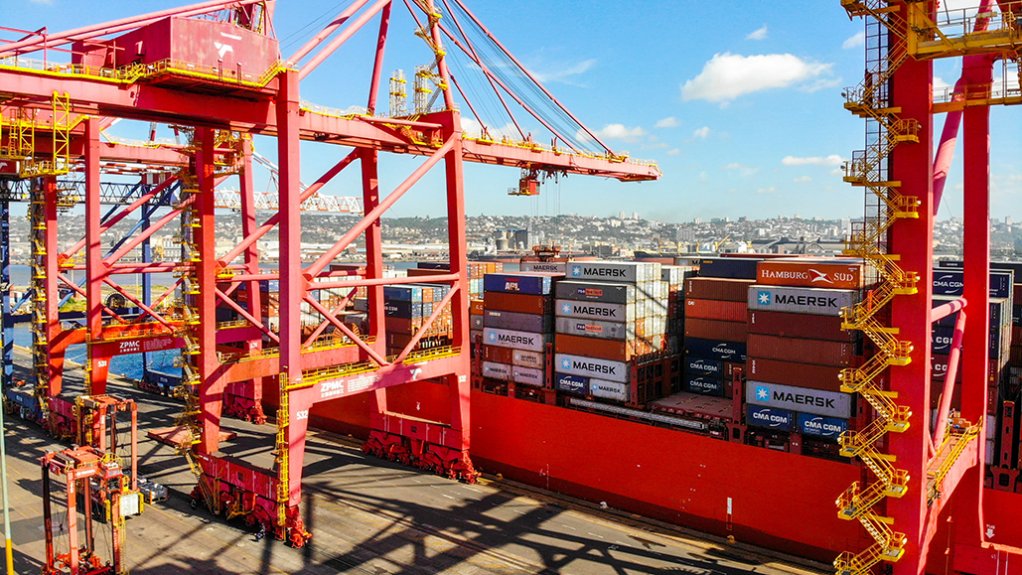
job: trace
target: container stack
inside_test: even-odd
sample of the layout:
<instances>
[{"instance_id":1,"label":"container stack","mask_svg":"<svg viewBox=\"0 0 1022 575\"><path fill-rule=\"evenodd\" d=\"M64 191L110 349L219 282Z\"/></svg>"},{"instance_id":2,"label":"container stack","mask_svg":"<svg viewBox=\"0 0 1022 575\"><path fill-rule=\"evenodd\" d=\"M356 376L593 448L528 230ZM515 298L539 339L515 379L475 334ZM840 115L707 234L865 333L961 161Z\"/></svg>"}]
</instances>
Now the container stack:
<instances>
[{"instance_id":1,"label":"container stack","mask_svg":"<svg viewBox=\"0 0 1022 575\"><path fill-rule=\"evenodd\" d=\"M746 258L702 258L697 276L689 280L686 285L684 321L684 370L682 390L689 393L721 398L732 398L734 391L732 385L735 367L743 367L746 359L747 325L747 293L755 278L757 260Z\"/></svg>"},{"instance_id":2,"label":"container stack","mask_svg":"<svg viewBox=\"0 0 1022 575\"><path fill-rule=\"evenodd\" d=\"M439 284L423 284L385 285L384 290L384 302L387 344L387 354L399 354L434 312L434 307L440 303L450 290L450 286ZM453 318L449 303L435 319L416 345L415 350L431 349L450 345L453 334Z\"/></svg>"},{"instance_id":3,"label":"container stack","mask_svg":"<svg viewBox=\"0 0 1022 575\"><path fill-rule=\"evenodd\" d=\"M498 273L503 271L503 264L499 262L483 262L469 261L467 267L469 299L478 299L482 297L484 275L490 273ZM423 276L445 274L449 273L450 267L449 262L418 262L415 267L407 270L408 276Z\"/></svg>"},{"instance_id":4,"label":"container stack","mask_svg":"<svg viewBox=\"0 0 1022 575\"><path fill-rule=\"evenodd\" d=\"M534 388L549 388L549 347L553 340L553 290L561 274L539 272L487 273L484 278L484 294L482 310L483 331L482 362L481 374L484 379Z\"/></svg>"},{"instance_id":5,"label":"container stack","mask_svg":"<svg viewBox=\"0 0 1022 575\"><path fill-rule=\"evenodd\" d=\"M1018 458L1017 421L1014 412L1017 396L1013 396L1010 381L1010 367L1012 324L1012 305L1014 276L1013 271L992 269L989 276L989 315L987 391L987 418L984 428L987 463L991 465L1017 468ZM935 411L939 406L943 395L955 326L958 317L957 313L941 319L932 326L931 393L931 406ZM963 296L964 276L962 269L942 265L933 270L933 303L935 307ZM952 409L960 409L962 372L960 363L952 393L951 404Z\"/></svg>"},{"instance_id":6,"label":"container stack","mask_svg":"<svg viewBox=\"0 0 1022 575\"><path fill-rule=\"evenodd\" d=\"M748 290L748 352L746 392L746 424L761 431L752 434L754 442L773 447L782 445L789 440L786 432L797 432L803 435L802 446L824 456L837 454L837 437L850 427L854 402L851 395L840 391L839 372L854 365L861 354L861 334L841 330L840 309L859 302L864 280L864 267L860 260L827 260L791 258L762 261L757 265L757 283Z\"/></svg>"},{"instance_id":7,"label":"container stack","mask_svg":"<svg viewBox=\"0 0 1022 575\"><path fill-rule=\"evenodd\" d=\"M663 265L661 269L661 279L667 283L667 334L666 351L670 354L678 354L681 350L681 343L684 333L685 290L686 282L695 277L697 269L693 266ZM672 383L672 391L678 391L681 383L680 378L683 370L678 370L679 381Z\"/></svg>"},{"instance_id":8,"label":"container stack","mask_svg":"<svg viewBox=\"0 0 1022 575\"><path fill-rule=\"evenodd\" d=\"M652 262L568 262L566 279L556 286L555 388L561 392L638 406L662 397L669 391L669 375L661 360L667 347L668 300L669 282L662 279L661 264ZM683 279L683 274L676 272L675 279Z\"/></svg>"}]
</instances>

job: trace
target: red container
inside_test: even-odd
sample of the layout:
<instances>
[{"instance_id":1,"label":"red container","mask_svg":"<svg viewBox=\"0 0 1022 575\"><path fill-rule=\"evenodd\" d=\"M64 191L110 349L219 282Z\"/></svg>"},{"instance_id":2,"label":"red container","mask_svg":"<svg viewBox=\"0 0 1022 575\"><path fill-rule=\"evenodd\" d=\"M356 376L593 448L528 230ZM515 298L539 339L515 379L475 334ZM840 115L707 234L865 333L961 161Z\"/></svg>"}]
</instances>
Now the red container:
<instances>
[{"instance_id":1,"label":"red container","mask_svg":"<svg viewBox=\"0 0 1022 575\"><path fill-rule=\"evenodd\" d=\"M736 342L745 342L748 334L746 323L692 318L686 318L684 325L684 333L686 337Z\"/></svg>"},{"instance_id":2,"label":"red container","mask_svg":"<svg viewBox=\"0 0 1022 575\"><path fill-rule=\"evenodd\" d=\"M510 348L506 348L488 345L483 345L483 360L488 361L512 365L513 360L514 350Z\"/></svg>"},{"instance_id":3,"label":"red container","mask_svg":"<svg viewBox=\"0 0 1022 575\"><path fill-rule=\"evenodd\" d=\"M752 333L810 339L819 339L835 341L850 341L857 338L857 332L843 331L841 327L841 318L837 316L830 316L784 312L776 312L756 310L750 310L748 314L748 332Z\"/></svg>"},{"instance_id":4,"label":"red container","mask_svg":"<svg viewBox=\"0 0 1022 575\"><path fill-rule=\"evenodd\" d=\"M844 367L849 366L855 355L855 347L852 343L772 336L760 334L749 334L747 345L748 355L769 359L773 359L798 363Z\"/></svg>"},{"instance_id":5,"label":"red container","mask_svg":"<svg viewBox=\"0 0 1022 575\"><path fill-rule=\"evenodd\" d=\"M448 270L436 269L414 268L410 268L405 271L409 277L423 276L442 275L449 275L451 272Z\"/></svg>"},{"instance_id":6,"label":"red container","mask_svg":"<svg viewBox=\"0 0 1022 575\"><path fill-rule=\"evenodd\" d=\"M635 340L629 341L619 341L564 334L555 335L555 349L557 353L597 358L612 361L627 362L637 355L639 342Z\"/></svg>"},{"instance_id":7,"label":"red container","mask_svg":"<svg viewBox=\"0 0 1022 575\"><path fill-rule=\"evenodd\" d=\"M766 285L826 288L855 289L863 287L864 283L863 264L858 260L799 259L779 259L760 261L757 265L757 275L758 283Z\"/></svg>"},{"instance_id":8,"label":"red container","mask_svg":"<svg viewBox=\"0 0 1022 575\"><path fill-rule=\"evenodd\" d=\"M1013 286L1013 290L1012 305L1022 305L1022 283L1015 283ZM1017 282L1022 281L1022 278L1017 277L1013 280Z\"/></svg>"},{"instance_id":9,"label":"red container","mask_svg":"<svg viewBox=\"0 0 1022 575\"><path fill-rule=\"evenodd\" d=\"M544 295L515 294L495 292L487 292L484 299L484 308L493 310L542 315L552 313L553 300L550 296Z\"/></svg>"},{"instance_id":10,"label":"red container","mask_svg":"<svg viewBox=\"0 0 1022 575\"><path fill-rule=\"evenodd\" d=\"M687 280L685 289L686 297L694 299L717 300L726 301L743 302L747 301L747 292L749 287L755 283L753 280L717 278L697 278Z\"/></svg>"},{"instance_id":11,"label":"red container","mask_svg":"<svg viewBox=\"0 0 1022 575\"><path fill-rule=\"evenodd\" d=\"M840 384L839 375L842 367L811 364L772 359L758 358L750 356L747 362L747 369L746 378L754 380L834 392L840 392Z\"/></svg>"},{"instance_id":12,"label":"red container","mask_svg":"<svg viewBox=\"0 0 1022 575\"><path fill-rule=\"evenodd\" d=\"M744 322L747 318L747 303L743 301L730 301L695 299L686 299L686 303L684 315L687 318L705 319L738 322Z\"/></svg>"}]
</instances>

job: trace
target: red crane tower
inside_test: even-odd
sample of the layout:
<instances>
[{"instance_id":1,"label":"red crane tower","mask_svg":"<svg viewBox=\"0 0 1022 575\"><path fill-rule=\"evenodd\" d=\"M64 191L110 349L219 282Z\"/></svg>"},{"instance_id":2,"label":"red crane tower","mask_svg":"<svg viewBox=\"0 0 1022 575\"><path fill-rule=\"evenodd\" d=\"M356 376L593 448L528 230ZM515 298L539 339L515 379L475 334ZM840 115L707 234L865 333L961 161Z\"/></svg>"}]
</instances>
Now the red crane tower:
<instances>
[{"instance_id":1,"label":"red crane tower","mask_svg":"<svg viewBox=\"0 0 1022 575\"><path fill-rule=\"evenodd\" d=\"M937 1L841 0L850 17L866 17L867 67L863 84L845 91L847 109L867 121L867 149L855 153L845 167L846 181L867 190L867 216L852 236L852 252L874 263L879 273L879 286L865 303L844 313L846 329L862 330L875 345L877 352L865 365L842 373L842 388L862 395L877 416L869 427L841 436L842 453L859 457L870 471L868 484L855 483L837 500L840 518L860 521L875 542L865 550L843 553L834 563L839 574L870 573L881 562L891 563L895 574L921 574L929 565L946 565L954 573L1008 573L1008 558L1022 550L988 542L983 517L985 453L980 444L988 403L986 340L990 319L987 305L989 256L989 107L1022 102L1017 92L993 85L992 65L997 61L1018 71L1020 2L998 1L996 11L988 0L981 1L979 10L937 10ZM961 115L964 127L964 298L931 310L934 219L949 157L933 155L933 115L942 111ZM935 423L930 421L930 357L931 323L952 313L959 313L952 358ZM950 57L963 57L963 77L949 98L934 102L932 61ZM963 374L961 416L949 421L950 398L959 356ZM935 556L944 546L934 544L941 529L949 542L950 558ZM934 162L941 176L934 187Z\"/></svg>"},{"instance_id":2,"label":"red crane tower","mask_svg":"<svg viewBox=\"0 0 1022 575\"><path fill-rule=\"evenodd\" d=\"M428 65L417 72L415 111L403 112L400 90L392 90L392 114L380 113L378 99L394 4L393 0L355 0L295 54L283 59L272 31L273 2L268 0L211 1L58 33L27 33L24 39L0 45L0 84L9 121L0 131L8 159L18 162L18 176L34 180L29 195L34 237L35 326L40 350L35 361L42 409L60 392L61 351L70 341L85 342L90 353L87 393L102 394L111 354L183 347L186 453L199 482L194 495L214 510L243 516L298 546L309 537L300 514L302 463L310 408L333 399L371 391L374 401L369 451L470 480L476 475L469 456L469 367L463 165L468 162L508 166L533 173L597 175L630 182L657 179L658 168L613 153L540 85L460 0L407 0L404 4L425 47ZM388 349L383 288L422 280L384 277L381 217L430 171L443 166L451 271L428 279L449 289L414 335L398 349ZM354 111L325 108L302 101L302 80L373 20L377 26L365 107ZM113 224L101 214L103 161L116 156L169 167L175 176L141 194L112 218L123 217L162 198L161 209L142 230L104 254L104 236ZM274 469L259 469L218 453L222 417L230 397L258 398L256 389L265 378L274 378L277 404ZM356 162L361 184L362 216L313 262L303 260L301 250L303 203ZM85 242L85 283L81 289L63 275L56 240L61 175L73 170L84 172ZM176 150L105 146L99 135L114 117L187 127L191 141ZM449 421L423 421L388 409L386 388L425 379L448 386ZM252 136L275 137L279 165L277 211L259 225L251 176ZM244 239L225 255L215 252L216 183L238 176ZM481 74L486 97L509 117L518 137L493 138L487 126L499 125L481 115L451 67L460 61L464 72ZM119 261L160 229L178 223L183 255L179 261L131 263ZM117 274L150 274L162 271L179 273L177 284L151 302L132 296L114 279ZM305 189L300 182L302 141L341 151L332 167ZM85 330L64 330L56 307L59 282L83 293L87 303ZM386 195L380 185L380 160L402 153L425 159ZM361 289L369 300L368 333L357 333L337 316ZM422 350L416 345L437 318L448 312L454 324L450 347ZM258 241L276 228L279 237L280 271L261 270ZM367 258L361 269L331 270L334 259L360 240ZM104 285L121 293L139 311L137 317L121 316L102 301ZM316 295L325 290L345 290L341 303L328 309ZM272 325L263 312L268 296L279 300L279 326ZM478 135L464 133L459 101L482 129ZM314 329L303 334L301 310L318 318ZM218 310L227 310L238 319L218 324ZM532 129L550 136L547 146L533 140ZM320 338L329 326L343 337ZM177 291L181 305L164 307ZM179 190L164 198L174 180ZM516 92L524 82L530 94Z\"/></svg>"}]
</instances>

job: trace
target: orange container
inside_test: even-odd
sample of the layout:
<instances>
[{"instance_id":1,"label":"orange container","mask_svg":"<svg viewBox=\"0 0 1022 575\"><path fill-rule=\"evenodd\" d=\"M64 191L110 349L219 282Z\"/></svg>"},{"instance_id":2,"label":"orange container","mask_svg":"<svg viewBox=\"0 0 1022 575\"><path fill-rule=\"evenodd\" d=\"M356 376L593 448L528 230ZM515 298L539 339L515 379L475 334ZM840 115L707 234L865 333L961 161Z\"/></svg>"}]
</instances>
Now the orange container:
<instances>
[{"instance_id":1,"label":"orange container","mask_svg":"<svg viewBox=\"0 0 1022 575\"><path fill-rule=\"evenodd\" d=\"M757 283L764 285L849 289L857 289L864 286L863 266L861 262L852 260L788 259L774 259L757 262Z\"/></svg>"},{"instance_id":2,"label":"orange container","mask_svg":"<svg viewBox=\"0 0 1022 575\"><path fill-rule=\"evenodd\" d=\"M638 340L627 341L609 340L590 337L569 335L558 333L555 338L555 349L557 353L596 358L611 361L627 362L638 354L636 348Z\"/></svg>"},{"instance_id":3,"label":"orange container","mask_svg":"<svg viewBox=\"0 0 1022 575\"><path fill-rule=\"evenodd\" d=\"M470 300L470 306L469 311L470 315L478 315L480 316L484 314L484 307L483 300Z\"/></svg>"}]
</instances>

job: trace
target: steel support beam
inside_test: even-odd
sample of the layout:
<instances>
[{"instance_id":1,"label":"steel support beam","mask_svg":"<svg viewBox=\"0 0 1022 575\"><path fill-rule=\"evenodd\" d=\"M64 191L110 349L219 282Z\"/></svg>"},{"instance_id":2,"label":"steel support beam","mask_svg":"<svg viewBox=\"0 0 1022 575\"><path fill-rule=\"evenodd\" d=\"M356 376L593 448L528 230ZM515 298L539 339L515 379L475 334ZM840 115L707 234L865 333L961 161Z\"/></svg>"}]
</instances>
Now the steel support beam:
<instances>
[{"instance_id":1,"label":"steel support beam","mask_svg":"<svg viewBox=\"0 0 1022 575\"><path fill-rule=\"evenodd\" d=\"M97 118L85 119L85 218L86 280L85 284L86 298L86 321L88 332L87 344L89 368L86 379L86 395L105 393L106 379L110 358L95 356L93 345L103 340L103 302L102 295L103 281L106 275L106 264L103 259L100 187L99 127Z\"/></svg>"},{"instance_id":2,"label":"steel support beam","mask_svg":"<svg viewBox=\"0 0 1022 575\"><path fill-rule=\"evenodd\" d=\"M193 241L202 257L195 265L195 275L200 293L196 305L200 322L195 326L199 349L197 365L200 378L199 397L201 408L201 442L198 449L201 454L213 454L218 450L224 383L218 376L219 363L216 346L216 280L214 196L215 180L214 145L215 141L213 129L196 127L195 138L197 146L195 166L198 191L195 195Z\"/></svg>"},{"instance_id":3,"label":"steel support beam","mask_svg":"<svg viewBox=\"0 0 1022 575\"><path fill-rule=\"evenodd\" d=\"M928 548L927 529L927 479L930 406L929 398L931 330L933 206L932 147L932 63L916 61L909 58L898 68L892 81L892 106L901 108L900 118L919 121L918 143L898 145L891 154L891 179L902 182L900 194L919 198L918 219L900 219L889 231L889 252L900 256L902 270L918 272L918 294L894 297L891 306L891 324L899 329L898 339L912 343L911 364L889 369L890 389L898 393L897 403L911 409L910 427L903 432L888 434L888 452L896 458L895 466L908 472L909 480L907 492L900 498L887 499L887 513L894 519L893 530L904 533L907 539L904 556L892 565L894 575L920 575L924 572ZM890 45L898 44L897 32L891 32ZM898 10L907 11L907 4L897 4Z\"/></svg>"}]
</instances>

